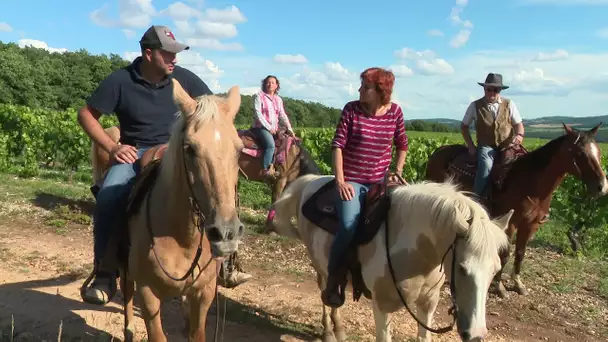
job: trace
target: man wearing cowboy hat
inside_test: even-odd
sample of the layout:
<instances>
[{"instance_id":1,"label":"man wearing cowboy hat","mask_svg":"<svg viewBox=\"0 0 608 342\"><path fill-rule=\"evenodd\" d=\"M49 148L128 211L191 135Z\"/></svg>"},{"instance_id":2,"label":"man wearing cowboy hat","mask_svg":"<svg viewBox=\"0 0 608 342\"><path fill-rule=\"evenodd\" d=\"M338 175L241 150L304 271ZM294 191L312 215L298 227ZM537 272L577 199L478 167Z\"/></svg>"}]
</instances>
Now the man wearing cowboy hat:
<instances>
[{"instance_id":1,"label":"man wearing cowboy hat","mask_svg":"<svg viewBox=\"0 0 608 342\"><path fill-rule=\"evenodd\" d=\"M461 131L471 156L477 158L477 170L473 187L473 191L481 197L486 197L484 193L494 161L499 155L500 150L512 144L521 144L524 136L524 126L518 109L513 101L500 96L501 91L510 88L502 84L502 74L489 73L484 83L478 82L484 89L485 96L472 102L467 109L461 124ZM477 148L473 142L468 128L475 121Z\"/></svg>"}]
</instances>

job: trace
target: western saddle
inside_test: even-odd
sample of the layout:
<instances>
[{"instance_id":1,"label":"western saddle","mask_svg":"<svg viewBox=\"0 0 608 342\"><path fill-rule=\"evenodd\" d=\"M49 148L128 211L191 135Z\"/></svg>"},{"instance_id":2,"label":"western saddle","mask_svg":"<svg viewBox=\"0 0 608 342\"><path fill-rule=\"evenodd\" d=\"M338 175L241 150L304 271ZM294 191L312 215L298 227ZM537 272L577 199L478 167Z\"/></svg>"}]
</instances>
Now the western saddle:
<instances>
[{"instance_id":1,"label":"western saddle","mask_svg":"<svg viewBox=\"0 0 608 342\"><path fill-rule=\"evenodd\" d=\"M363 280L360 261L358 257L358 247L370 243L387 218L390 205L390 193L398 186L408 184L399 174L389 175L387 174L382 182L372 185L365 198L359 221L354 238L342 259L338 261L339 266L334 275L340 285L343 303L348 274L351 273L353 292L353 300L358 301L363 293L366 298L371 299L371 292L366 286ZM302 212L305 217L322 229L335 236L339 229L340 225L335 206L338 195L335 180L331 180L316 192L303 205Z\"/></svg>"}]
</instances>

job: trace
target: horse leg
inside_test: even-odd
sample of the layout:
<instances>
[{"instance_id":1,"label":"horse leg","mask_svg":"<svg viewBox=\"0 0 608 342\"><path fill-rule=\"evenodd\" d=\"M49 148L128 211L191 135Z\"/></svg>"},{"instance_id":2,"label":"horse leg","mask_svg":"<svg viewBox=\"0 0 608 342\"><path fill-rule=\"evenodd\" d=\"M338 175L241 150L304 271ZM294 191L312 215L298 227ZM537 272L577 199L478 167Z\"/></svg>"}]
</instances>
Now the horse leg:
<instances>
[{"instance_id":1,"label":"horse leg","mask_svg":"<svg viewBox=\"0 0 608 342\"><path fill-rule=\"evenodd\" d=\"M160 311L161 302L150 287L137 283L137 293L141 296L142 302L142 306L141 311L146 327L147 334L149 342L167 342L167 339L163 332Z\"/></svg>"},{"instance_id":2,"label":"horse leg","mask_svg":"<svg viewBox=\"0 0 608 342\"><path fill-rule=\"evenodd\" d=\"M392 340L390 331L391 319L391 315L388 313L382 312L378 306L374 298L373 303L373 311L376 329L376 342L391 342Z\"/></svg>"},{"instance_id":3,"label":"horse leg","mask_svg":"<svg viewBox=\"0 0 608 342\"><path fill-rule=\"evenodd\" d=\"M524 296L529 294L520 278L520 273L528 241L537 228L539 224L532 224L527 227L527 230L519 230L516 237L516 244L514 265L512 271L511 277L515 283L515 289L517 293Z\"/></svg>"},{"instance_id":4,"label":"horse leg","mask_svg":"<svg viewBox=\"0 0 608 342\"><path fill-rule=\"evenodd\" d=\"M202 289L195 293L188 296L188 300L190 304L189 335L188 342L205 342L206 340L205 330L208 311L213 301L215 293L215 282L211 284L205 285ZM215 313L219 316L219 311Z\"/></svg>"},{"instance_id":5,"label":"horse leg","mask_svg":"<svg viewBox=\"0 0 608 342\"><path fill-rule=\"evenodd\" d=\"M323 342L335 342L337 341L332 328L332 319L334 318L329 316L328 309L329 307L323 304L322 303L323 309L322 315L323 333ZM321 292L325 288L326 284L326 279L317 271L317 283ZM333 316L333 309L332 314Z\"/></svg>"},{"instance_id":6,"label":"horse leg","mask_svg":"<svg viewBox=\"0 0 608 342\"><path fill-rule=\"evenodd\" d=\"M431 297L419 297L416 303L418 309L417 311L418 319L422 322L428 327L431 327L433 320L433 316L438 304L440 296L440 288L439 286L435 292L430 289L421 291L421 293L427 293L431 294ZM430 342L432 339L430 332L419 324L418 325L418 331L417 342Z\"/></svg>"},{"instance_id":7,"label":"horse leg","mask_svg":"<svg viewBox=\"0 0 608 342\"><path fill-rule=\"evenodd\" d=\"M334 331L337 341L341 342L347 340L347 335L346 335L344 327L342 323L342 319L341 312L339 308L331 308L331 312L330 316L334 326Z\"/></svg>"},{"instance_id":8,"label":"horse leg","mask_svg":"<svg viewBox=\"0 0 608 342\"><path fill-rule=\"evenodd\" d=\"M135 334L133 325L134 317L133 300L135 288L135 282L128 279L126 270L120 269L120 286L123 293L124 301L124 336L125 342L129 342L133 340Z\"/></svg>"},{"instance_id":9,"label":"horse leg","mask_svg":"<svg viewBox=\"0 0 608 342\"><path fill-rule=\"evenodd\" d=\"M500 252L501 265L501 269L498 271L493 280L495 294L502 298L507 298L507 291L502 280L502 275L504 267L508 261L510 255L511 249L511 244L512 238L516 230L516 226L512 223L510 223L508 228L506 232L509 242L508 247Z\"/></svg>"}]
</instances>

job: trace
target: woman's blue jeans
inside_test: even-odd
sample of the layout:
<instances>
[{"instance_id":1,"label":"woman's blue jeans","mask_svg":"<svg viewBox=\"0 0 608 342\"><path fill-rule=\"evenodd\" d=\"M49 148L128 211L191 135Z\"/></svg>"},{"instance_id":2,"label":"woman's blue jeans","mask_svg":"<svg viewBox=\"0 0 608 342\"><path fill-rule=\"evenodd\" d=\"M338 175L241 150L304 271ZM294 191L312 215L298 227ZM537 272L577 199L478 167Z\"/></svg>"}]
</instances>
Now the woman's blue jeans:
<instances>
[{"instance_id":1,"label":"woman's blue jeans","mask_svg":"<svg viewBox=\"0 0 608 342\"><path fill-rule=\"evenodd\" d=\"M263 154L263 168L267 171L272 163L275 150L275 143L273 135L267 129L260 127L255 127L251 129L255 136L259 138L261 144L264 151Z\"/></svg>"},{"instance_id":2,"label":"woman's blue jeans","mask_svg":"<svg viewBox=\"0 0 608 342\"><path fill-rule=\"evenodd\" d=\"M340 228L335 237L330 254L328 269L330 273L334 271L339 264L354 236L359 222L361 210L365 201L366 195L372 184L362 184L348 181L347 183L352 185L354 189L354 197L350 200L343 200L340 196L339 191L336 187L337 192L336 205L337 212L340 222Z\"/></svg>"}]
</instances>

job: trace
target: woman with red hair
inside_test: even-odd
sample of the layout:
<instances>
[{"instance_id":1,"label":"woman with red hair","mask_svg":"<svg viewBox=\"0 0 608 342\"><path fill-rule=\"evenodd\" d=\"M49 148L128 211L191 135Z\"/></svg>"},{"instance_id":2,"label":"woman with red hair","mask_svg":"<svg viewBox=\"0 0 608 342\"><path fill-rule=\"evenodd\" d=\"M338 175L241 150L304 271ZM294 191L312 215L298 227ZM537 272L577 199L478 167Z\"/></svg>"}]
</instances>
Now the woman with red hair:
<instances>
[{"instance_id":1,"label":"woman with red hair","mask_svg":"<svg viewBox=\"0 0 608 342\"><path fill-rule=\"evenodd\" d=\"M372 184L383 181L392 161L392 144L394 143L397 150L396 173L402 175L409 140L405 132L404 115L400 106L391 102L391 98L395 77L392 72L381 68L368 68L360 74L361 84L359 91L359 100L347 103L343 109L332 141L334 174L339 195L336 205L337 213L340 219L340 228L337 233L331 250L328 267L329 276L326 288L322 296L324 304L331 307L340 307L343 303L343 297L340 293L339 282L335 274L355 233L359 220L360 211L367 192Z\"/></svg>"}]
</instances>

